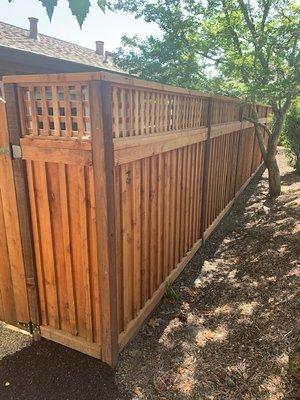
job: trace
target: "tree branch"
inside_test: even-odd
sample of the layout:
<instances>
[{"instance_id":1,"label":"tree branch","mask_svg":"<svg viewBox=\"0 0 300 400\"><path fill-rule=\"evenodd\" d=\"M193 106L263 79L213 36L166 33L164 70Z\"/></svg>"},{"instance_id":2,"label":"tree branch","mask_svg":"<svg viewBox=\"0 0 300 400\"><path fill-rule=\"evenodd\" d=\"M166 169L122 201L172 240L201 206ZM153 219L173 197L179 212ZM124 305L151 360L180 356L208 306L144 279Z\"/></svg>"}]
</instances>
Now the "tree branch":
<instances>
[{"instance_id":1,"label":"tree branch","mask_svg":"<svg viewBox=\"0 0 300 400\"><path fill-rule=\"evenodd\" d=\"M260 122L248 117L243 117L243 119L252 123L265 130L268 135L270 136L272 133L270 129L271 128L268 128L265 124L261 123Z\"/></svg>"},{"instance_id":2,"label":"tree branch","mask_svg":"<svg viewBox=\"0 0 300 400\"><path fill-rule=\"evenodd\" d=\"M255 26L245 3L243 0L238 0L238 2L242 11L243 16L247 26L251 34L253 40L253 44L258 57L263 68L268 71L269 69L268 63L266 60L259 43L258 42L257 32L255 28ZM265 3L264 8L264 18L266 19L268 15L269 14L265 12L268 7Z\"/></svg>"}]
</instances>

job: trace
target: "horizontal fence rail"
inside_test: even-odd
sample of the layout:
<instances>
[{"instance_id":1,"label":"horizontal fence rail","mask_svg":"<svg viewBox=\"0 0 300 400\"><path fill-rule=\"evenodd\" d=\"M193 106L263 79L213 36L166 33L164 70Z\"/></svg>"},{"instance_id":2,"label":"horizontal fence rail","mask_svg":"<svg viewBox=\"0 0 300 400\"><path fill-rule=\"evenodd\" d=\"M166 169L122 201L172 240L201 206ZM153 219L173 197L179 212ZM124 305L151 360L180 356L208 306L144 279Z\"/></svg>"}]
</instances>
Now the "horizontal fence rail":
<instances>
[{"instance_id":1,"label":"horizontal fence rail","mask_svg":"<svg viewBox=\"0 0 300 400\"><path fill-rule=\"evenodd\" d=\"M242 119L250 114L250 106L242 106L239 100L154 83L107 73L70 74L8 77L5 85L15 84L17 91L21 125L20 143L26 167L41 321L41 332L43 336L102 359L114 366L119 351L130 340L164 294L166 283L175 279L231 206L234 200L258 169L262 160L253 124ZM261 124L268 121L269 107L259 105L257 109Z\"/></svg>"}]
</instances>

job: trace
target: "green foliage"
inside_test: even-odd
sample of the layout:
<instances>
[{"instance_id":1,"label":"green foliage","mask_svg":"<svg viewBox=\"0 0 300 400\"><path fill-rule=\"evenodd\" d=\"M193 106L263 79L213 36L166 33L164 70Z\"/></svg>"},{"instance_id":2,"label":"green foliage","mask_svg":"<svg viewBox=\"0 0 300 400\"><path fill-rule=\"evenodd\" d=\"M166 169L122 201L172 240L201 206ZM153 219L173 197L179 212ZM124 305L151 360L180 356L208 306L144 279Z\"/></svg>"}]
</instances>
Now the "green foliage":
<instances>
[{"instance_id":1,"label":"green foliage","mask_svg":"<svg viewBox=\"0 0 300 400\"><path fill-rule=\"evenodd\" d=\"M144 40L124 37L123 42L124 47L120 49L116 58L120 66L139 76L189 87L206 89L231 95L241 95L251 101L267 102L279 108L299 94L300 89L299 20L300 8L293 1L271 0L258 0L249 2L242 0L209 0L205 3L195 0L116 0L113 4L114 9L130 12L137 18L142 18L146 21L156 23L162 32L158 37L151 36Z\"/></svg>"},{"instance_id":2,"label":"green foliage","mask_svg":"<svg viewBox=\"0 0 300 400\"><path fill-rule=\"evenodd\" d=\"M67 0L69 4L69 7L72 13L76 18L80 26L81 27L88 14L91 5L90 0ZM53 15L54 9L57 6L58 0L37 0L41 2L44 7L45 7L50 20L51 20ZM106 0L97 0L97 4L104 13L107 6L107 4ZM14 0L9 0L7 1L11 2Z\"/></svg>"},{"instance_id":3,"label":"green foliage","mask_svg":"<svg viewBox=\"0 0 300 400\"><path fill-rule=\"evenodd\" d=\"M68 0L69 4L69 8L71 9L72 13L77 19L78 22L80 26L81 27L89 11L90 7L90 1L88 0Z\"/></svg>"},{"instance_id":4,"label":"green foliage","mask_svg":"<svg viewBox=\"0 0 300 400\"><path fill-rule=\"evenodd\" d=\"M40 0L43 6L45 7L50 20L51 20L53 15L54 9L57 5L58 0Z\"/></svg>"},{"instance_id":5,"label":"green foliage","mask_svg":"<svg viewBox=\"0 0 300 400\"><path fill-rule=\"evenodd\" d=\"M300 98L294 102L286 118L285 124L282 136L282 141L284 145L291 164L295 169L296 173L300 174Z\"/></svg>"},{"instance_id":6,"label":"green foliage","mask_svg":"<svg viewBox=\"0 0 300 400\"><path fill-rule=\"evenodd\" d=\"M165 295L168 299L173 300L178 300L179 296L178 295L174 289L172 285L172 282L168 281L166 282L165 291Z\"/></svg>"}]
</instances>

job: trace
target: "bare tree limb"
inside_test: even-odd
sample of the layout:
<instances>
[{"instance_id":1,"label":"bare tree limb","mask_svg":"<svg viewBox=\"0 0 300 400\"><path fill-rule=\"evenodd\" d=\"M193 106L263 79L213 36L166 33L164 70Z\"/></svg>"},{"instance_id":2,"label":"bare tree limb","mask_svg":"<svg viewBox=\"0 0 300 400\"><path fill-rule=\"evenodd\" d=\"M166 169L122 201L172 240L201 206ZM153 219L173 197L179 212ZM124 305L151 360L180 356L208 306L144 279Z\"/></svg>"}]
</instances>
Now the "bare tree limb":
<instances>
[{"instance_id":1,"label":"bare tree limb","mask_svg":"<svg viewBox=\"0 0 300 400\"><path fill-rule=\"evenodd\" d=\"M271 132L270 128L268 128L265 124L261 123L260 122L253 119L252 118L244 117L243 119L252 123L265 130L268 135L271 136L272 132Z\"/></svg>"}]
</instances>

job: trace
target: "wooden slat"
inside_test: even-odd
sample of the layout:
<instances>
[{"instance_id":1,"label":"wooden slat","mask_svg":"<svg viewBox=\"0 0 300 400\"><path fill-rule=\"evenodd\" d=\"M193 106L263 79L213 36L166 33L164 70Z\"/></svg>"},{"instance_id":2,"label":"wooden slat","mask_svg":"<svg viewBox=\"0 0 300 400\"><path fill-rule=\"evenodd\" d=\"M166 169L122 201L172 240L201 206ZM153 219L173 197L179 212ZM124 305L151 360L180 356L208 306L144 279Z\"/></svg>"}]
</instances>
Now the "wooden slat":
<instances>
[{"instance_id":1,"label":"wooden slat","mask_svg":"<svg viewBox=\"0 0 300 400\"><path fill-rule=\"evenodd\" d=\"M181 148L176 150L177 154L176 160L177 158L176 178L176 210L175 233L175 264L176 266L180 259L180 238L181 216L182 192L181 188L182 182L182 157L183 149Z\"/></svg>"},{"instance_id":2,"label":"wooden slat","mask_svg":"<svg viewBox=\"0 0 300 400\"><path fill-rule=\"evenodd\" d=\"M74 335L77 335L77 320L76 316L75 295L73 276L72 264L71 251L70 228L69 219L69 210L68 212L69 204L67 187L66 174L66 168L64 164L59 164L59 179L61 200L60 203L61 207L62 223L62 229L64 252L64 256L66 275L66 289L68 301L68 310L70 326L71 333Z\"/></svg>"},{"instance_id":3,"label":"wooden slat","mask_svg":"<svg viewBox=\"0 0 300 400\"><path fill-rule=\"evenodd\" d=\"M157 267L158 266L157 261L158 239L158 214L157 216L158 208L158 156L151 157L150 164L151 171L150 188L151 192L150 197L150 251L150 295L151 297L157 288L157 276L158 272Z\"/></svg>"},{"instance_id":4,"label":"wooden slat","mask_svg":"<svg viewBox=\"0 0 300 400\"><path fill-rule=\"evenodd\" d=\"M69 91L69 85L64 85L63 87L64 99L63 106L64 104L65 112L65 116L66 132L66 136L68 137L72 137L72 131L71 112L70 100Z\"/></svg>"},{"instance_id":5,"label":"wooden slat","mask_svg":"<svg viewBox=\"0 0 300 400\"><path fill-rule=\"evenodd\" d=\"M163 277L162 281L165 280L169 273L169 269L170 237L169 225L170 213L170 200L171 180L170 173L171 175L170 169L171 165L170 164L170 152L167 152L164 156L164 181L163 192L164 192L162 200L163 208L163 238L164 242L163 247Z\"/></svg>"},{"instance_id":6,"label":"wooden slat","mask_svg":"<svg viewBox=\"0 0 300 400\"><path fill-rule=\"evenodd\" d=\"M77 117L78 133L77 137L82 138L84 135L84 131L83 116L82 97L82 89L81 84L77 84L75 85L76 95L77 115Z\"/></svg>"},{"instance_id":7,"label":"wooden slat","mask_svg":"<svg viewBox=\"0 0 300 400\"><path fill-rule=\"evenodd\" d=\"M132 165L132 219L133 245L133 316L136 316L141 307L141 285L142 281L141 272L141 164L139 160Z\"/></svg>"},{"instance_id":8,"label":"wooden slat","mask_svg":"<svg viewBox=\"0 0 300 400\"><path fill-rule=\"evenodd\" d=\"M54 327L59 328L60 325L59 320L59 308L58 303L56 282L55 263L53 251L53 241L51 221L49 205L48 186L46 172L46 166L44 162L36 162L34 174L36 183L36 190L37 204L39 219L39 228L40 234L43 239L43 244L41 248L43 268L45 280L45 287L47 302L47 311L49 323Z\"/></svg>"},{"instance_id":9,"label":"wooden slat","mask_svg":"<svg viewBox=\"0 0 300 400\"><path fill-rule=\"evenodd\" d=\"M163 263L164 241L165 241L164 234L164 205L163 207L164 201L164 155L160 154L158 157L158 164L157 187L158 205L157 214L158 221L157 238L158 242L157 247L157 288L163 281Z\"/></svg>"},{"instance_id":10,"label":"wooden slat","mask_svg":"<svg viewBox=\"0 0 300 400\"><path fill-rule=\"evenodd\" d=\"M86 178L84 169L83 165L78 168L78 182L79 204L79 210L78 210L80 221L80 231L79 233L81 237L81 257L82 255L81 265L83 269L84 284L85 304L85 309L86 329L87 337L88 341L93 342L93 329L92 316L91 293L91 274L89 262L88 243L87 219L86 200Z\"/></svg>"},{"instance_id":11,"label":"wooden slat","mask_svg":"<svg viewBox=\"0 0 300 400\"><path fill-rule=\"evenodd\" d=\"M150 160L151 159L147 158L142 161L142 173L141 188L142 202L141 227L142 231L141 240L142 241L141 248L142 256L141 263L141 268L142 290L142 302L143 304L147 301L150 296L150 228L151 224L150 215L150 196L151 198L150 189Z\"/></svg>"},{"instance_id":12,"label":"wooden slat","mask_svg":"<svg viewBox=\"0 0 300 400\"><path fill-rule=\"evenodd\" d=\"M122 210L121 208L122 216L122 238L123 270L123 283L124 297L123 302L124 326L126 326L132 318L133 302L132 271L132 238L133 240L131 222L132 218L131 213L132 189L131 191L132 172L129 165L121 166L121 194Z\"/></svg>"}]
</instances>

